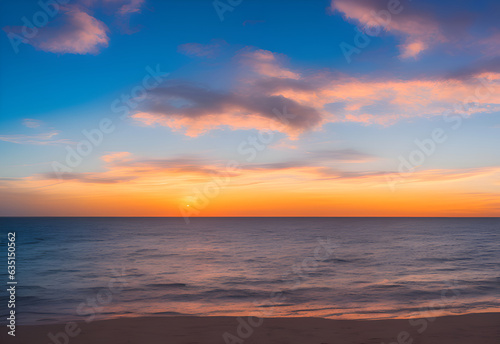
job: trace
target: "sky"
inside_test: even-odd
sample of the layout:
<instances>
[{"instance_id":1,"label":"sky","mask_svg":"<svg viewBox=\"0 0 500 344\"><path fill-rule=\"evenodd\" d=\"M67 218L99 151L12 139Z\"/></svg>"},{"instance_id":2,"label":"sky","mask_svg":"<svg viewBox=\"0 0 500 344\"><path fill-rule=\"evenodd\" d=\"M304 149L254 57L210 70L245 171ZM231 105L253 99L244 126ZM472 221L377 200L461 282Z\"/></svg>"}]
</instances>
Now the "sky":
<instances>
[{"instance_id":1,"label":"sky","mask_svg":"<svg viewBox=\"0 0 500 344\"><path fill-rule=\"evenodd\" d=\"M0 33L0 216L181 216L187 219L198 216L500 216L500 68L500 3L495 1L323 0L314 1L206 0L29 0L1 2Z\"/></svg>"}]
</instances>

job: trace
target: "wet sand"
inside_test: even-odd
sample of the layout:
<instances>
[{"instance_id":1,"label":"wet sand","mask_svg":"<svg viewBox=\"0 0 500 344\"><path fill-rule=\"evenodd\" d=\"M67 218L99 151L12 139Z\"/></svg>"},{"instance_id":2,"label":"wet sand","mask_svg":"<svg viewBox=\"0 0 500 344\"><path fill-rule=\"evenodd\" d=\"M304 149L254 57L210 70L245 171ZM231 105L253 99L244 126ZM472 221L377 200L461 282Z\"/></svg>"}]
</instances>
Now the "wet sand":
<instances>
[{"instance_id":1,"label":"wet sand","mask_svg":"<svg viewBox=\"0 0 500 344\"><path fill-rule=\"evenodd\" d=\"M318 318L269 318L263 319L243 317L195 317L187 316L124 318L64 324L48 325L17 326L15 338L7 334L8 329L4 326L0 334L0 343L46 344L51 343L68 344L186 344L205 343L209 344L234 343L262 344L269 343L286 344L312 343L323 344L394 344L500 344L500 313L483 313L454 316L445 316L432 319L394 320L334 320Z\"/></svg>"}]
</instances>

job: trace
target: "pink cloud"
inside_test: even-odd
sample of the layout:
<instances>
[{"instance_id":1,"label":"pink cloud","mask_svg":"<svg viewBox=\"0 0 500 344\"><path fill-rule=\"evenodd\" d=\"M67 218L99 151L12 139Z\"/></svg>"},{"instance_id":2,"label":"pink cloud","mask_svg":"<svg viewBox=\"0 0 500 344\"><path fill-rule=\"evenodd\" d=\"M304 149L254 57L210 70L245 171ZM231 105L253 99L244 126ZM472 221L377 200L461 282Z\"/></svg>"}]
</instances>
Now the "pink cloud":
<instances>
[{"instance_id":1,"label":"pink cloud","mask_svg":"<svg viewBox=\"0 0 500 344\"><path fill-rule=\"evenodd\" d=\"M427 49L428 45L425 43L421 41L414 41L416 42L407 43L402 45L401 48L402 51L400 56L403 58L411 58L409 57L415 58L422 52Z\"/></svg>"},{"instance_id":2,"label":"pink cloud","mask_svg":"<svg viewBox=\"0 0 500 344\"><path fill-rule=\"evenodd\" d=\"M229 75L236 75L231 91L218 90L205 86L183 82L174 82L149 92L148 97L132 117L138 124L148 126L163 126L192 137L217 129L244 130L252 129L277 131L287 134L290 139L297 139L304 131L317 130L327 123L338 122L354 122L366 125L376 124L389 126L403 119L422 117L442 116L446 113L459 114L464 118L478 113L491 113L500 110L500 74L491 72L470 72L466 78L425 78L407 79L371 77L357 77L321 71L314 74L305 74L283 66L283 57L264 50L245 49L237 54L237 60L244 69ZM284 122L279 113L286 113Z\"/></svg>"},{"instance_id":3,"label":"pink cloud","mask_svg":"<svg viewBox=\"0 0 500 344\"><path fill-rule=\"evenodd\" d=\"M113 162L122 162L129 161L129 156L130 158L131 154L130 152L113 152L115 153L111 153L101 156L101 160L102 160L108 163Z\"/></svg>"},{"instance_id":4,"label":"pink cloud","mask_svg":"<svg viewBox=\"0 0 500 344\"><path fill-rule=\"evenodd\" d=\"M113 26L118 27L127 33L135 32L129 28L130 16L135 13L139 13L145 0L80 0L68 5L59 5L59 9L54 19L44 26L38 28L36 32L28 38L23 36L23 27L19 26L3 28L6 32L15 34L22 37L22 42L31 45L40 50L55 53L63 54L67 53L72 54L98 54L100 50L107 47L109 43L109 29L107 25L92 14L94 9L104 10L105 13L114 17Z\"/></svg>"},{"instance_id":5,"label":"pink cloud","mask_svg":"<svg viewBox=\"0 0 500 344\"><path fill-rule=\"evenodd\" d=\"M40 31L29 43L41 50L56 53L87 54L96 54L103 48L108 46L109 38L107 34L108 30L107 26L102 22L73 5L72 7L63 8L61 13L53 23L49 26L41 28Z\"/></svg>"},{"instance_id":6,"label":"pink cloud","mask_svg":"<svg viewBox=\"0 0 500 344\"><path fill-rule=\"evenodd\" d=\"M405 2L385 0L331 0L331 9L342 13L344 17L359 23L363 31L370 32L372 28L380 27L384 30L391 33L402 37L404 41L400 46L402 58L416 58L419 54L438 42L444 42L449 40L442 32L439 22L431 14L416 10Z\"/></svg>"},{"instance_id":7,"label":"pink cloud","mask_svg":"<svg viewBox=\"0 0 500 344\"><path fill-rule=\"evenodd\" d=\"M172 116L167 116L163 113L152 113L140 112L131 116L134 120L143 125L148 126L153 126L157 125L167 127L176 132L180 132L189 137L196 137L213 130L226 128L232 130L247 130L256 129L264 131L273 131L282 132L288 134L291 139L296 139L303 130L299 128L291 128L280 122L278 117L274 118L266 118L256 113L246 113L244 109L233 108L233 109L227 109L224 113L211 114L196 118Z\"/></svg>"},{"instance_id":8,"label":"pink cloud","mask_svg":"<svg viewBox=\"0 0 500 344\"><path fill-rule=\"evenodd\" d=\"M371 124L391 125L404 118L440 116L446 112L459 113L468 116L479 113L491 113L500 110L500 74L494 73L480 73L466 80L428 79L418 79L410 80L365 78L361 79L343 76L309 90L277 89L273 89L272 95L280 95L297 101L302 105L314 108L323 115L323 123L343 121ZM334 111L328 111L329 104L340 104L341 108Z\"/></svg>"},{"instance_id":9,"label":"pink cloud","mask_svg":"<svg viewBox=\"0 0 500 344\"><path fill-rule=\"evenodd\" d=\"M278 78L299 79L300 75L284 67L282 61L284 57L267 50L259 50L247 49L240 52L239 57L244 65L251 67L254 71L263 76L273 77Z\"/></svg>"}]
</instances>

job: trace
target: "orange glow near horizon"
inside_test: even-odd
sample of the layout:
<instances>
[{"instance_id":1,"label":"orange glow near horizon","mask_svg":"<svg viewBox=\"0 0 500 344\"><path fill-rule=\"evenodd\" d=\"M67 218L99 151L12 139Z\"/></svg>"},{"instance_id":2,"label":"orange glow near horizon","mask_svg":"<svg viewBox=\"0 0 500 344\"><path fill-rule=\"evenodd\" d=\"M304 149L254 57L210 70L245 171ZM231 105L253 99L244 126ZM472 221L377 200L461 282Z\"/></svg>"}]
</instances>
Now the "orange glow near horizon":
<instances>
[{"instance_id":1,"label":"orange glow near horizon","mask_svg":"<svg viewBox=\"0 0 500 344\"><path fill-rule=\"evenodd\" d=\"M34 216L155 216L181 217L246 216L346 216L350 217L365 216L425 217L498 216L500 200L490 185L498 185L500 170L496 168L465 171L442 170L424 171L395 177L401 178L392 188L386 175L330 177L321 170L310 168L293 168L281 170L238 170L229 177L221 175L218 187L207 171L214 166L205 166L192 171L177 167L168 169L152 168L135 176L136 166L130 167L111 162L111 158L105 158L111 165L107 172L87 174L74 179L61 181L31 177L2 184L5 196L2 200L3 208L11 212L5 215ZM22 205L25 210L22 214L14 211Z\"/></svg>"}]
</instances>

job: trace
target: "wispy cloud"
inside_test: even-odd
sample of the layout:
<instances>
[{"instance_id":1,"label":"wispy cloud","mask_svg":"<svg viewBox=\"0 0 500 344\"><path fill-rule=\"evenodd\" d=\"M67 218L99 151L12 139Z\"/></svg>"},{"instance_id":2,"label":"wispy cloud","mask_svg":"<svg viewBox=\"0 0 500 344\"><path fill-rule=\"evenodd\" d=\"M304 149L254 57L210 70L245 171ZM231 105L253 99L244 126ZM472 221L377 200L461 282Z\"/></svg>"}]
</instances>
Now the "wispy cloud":
<instances>
[{"instance_id":1,"label":"wispy cloud","mask_svg":"<svg viewBox=\"0 0 500 344\"><path fill-rule=\"evenodd\" d=\"M400 183L396 195L387 188L387 171L359 169L355 170L325 165L306 159L300 159L274 163L245 164L235 171L228 173L223 162L195 156L176 156L154 159L142 159L125 152L114 152L103 157L105 172L66 173L60 182L54 182L59 178L51 173L34 175L30 177L0 180L0 189L12 195L11 199L31 200L33 195L25 191L37 188L45 201L50 200L52 207L57 207L58 214L69 209L80 209L82 199L87 199L86 208L93 210L89 214L107 214L114 209L123 209L122 215L177 215L180 204L185 204L194 190L202 188L209 183L224 185L224 197L214 198L204 214L208 216L227 215L228 209L242 216L260 214L322 216L343 215L362 216L465 216L493 215L497 211L500 192L498 183L500 172L499 168L453 169L438 169L415 171ZM352 158L362 153L348 150L330 151L336 159ZM487 187L488 193L478 193L478 188ZM319 158L324 159L323 152L319 152ZM429 198L429 192L436 196ZM393 172L395 178L399 173Z\"/></svg>"},{"instance_id":2,"label":"wispy cloud","mask_svg":"<svg viewBox=\"0 0 500 344\"><path fill-rule=\"evenodd\" d=\"M23 119L22 124L27 127L30 128L36 128L41 126L42 125L42 121L34 119L30 119L26 118L28 119Z\"/></svg>"},{"instance_id":3,"label":"wispy cloud","mask_svg":"<svg viewBox=\"0 0 500 344\"><path fill-rule=\"evenodd\" d=\"M220 50L223 45L228 44L222 40L212 40L211 44L189 43L183 44L178 47L178 51L183 54L190 56L205 57L212 58L218 55Z\"/></svg>"},{"instance_id":4,"label":"wispy cloud","mask_svg":"<svg viewBox=\"0 0 500 344\"><path fill-rule=\"evenodd\" d=\"M132 156L129 152L115 152L101 156L101 160L105 162L105 172L87 173L66 173L63 180L86 183L100 183L105 184L134 182L139 183L156 179L175 178L181 178L185 180L191 180L201 178L207 179L220 174L227 174L224 161L214 161L208 158L194 155L188 156L176 156L167 158L149 159L144 159ZM311 180L328 178L333 179L347 179L364 178L368 176L379 176L384 175L386 171L344 171L340 167L334 168L328 165L333 162L340 163L351 163L374 159L373 156L350 149L337 150L310 152L300 159L281 162L258 164L241 164L239 171L230 174L234 177L263 173L286 171L293 173L310 175ZM39 176L39 179L59 179L59 176L53 173L46 173Z\"/></svg>"},{"instance_id":5,"label":"wispy cloud","mask_svg":"<svg viewBox=\"0 0 500 344\"><path fill-rule=\"evenodd\" d=\"M364 76L353 76L323 70L304 73L287 66L286 57L258 49L246 48L237 52L234 59L237 63L235 72L229 74L235 80L230 80L232 87L230 91L184 81L177 81L149 92L148 97L132 117L142 125L159 125L183 132L189 136L196 136L219 128L275 130L286 133L294 138L304 132L321 128L324 124L334 122L356 122L366 125L377 124L387 126L406 118L441 116L447 111L462 113L467 116L480 113L491 113L500 110L500 74L493 72L496 64L486 65L467 71L463 69L452 75L400 79L396 77ZM285 109L289 115L284 124L276 112ZM473 99L473 106L464 106L464 99Z\"/></svg>"},{"instance_id":6,"label":"wispy cloud","mask_svg":"<svg viewBox=\"0 0 500 344\"><path fill-rule=\"evenodd\" d=\"M260 49L246 48L239 52L238 57L243 65L249 66L251 68L260 75L275 78L298 79L300 78L300 74L292 71L284 66L284 60L286 60L285 56L280 54L276 54L270 51Z\"/></svg>"},{"instance_id":7,"label":"wispy cloud","mask_svg":"<svg viewBox=\"0 0 500 344\"><path fill-rule=\"evenodd\" d=\"M319 150L308 152L307 159L326 161L337 161L355 163L362 163L375 160L376 158L375 156L368 154L352 149L339 149L337 150L333 149L328 150Z\"/></svg>"},{"instance_id":8,"label":"wispy cloud","mask_svg":"<svg viewBox=\"0 0 500 344\"><path fill-rule=\"evenodd\" d=\"M417 10L408 3L403 4L399 3L398 10L399 13L392 15L387 11L388 1L384 0L332 0L331 5L333 10L342 13L345 18L356 22L363 26L372 27L383 26L385 30L394 34L404 37L405 42L401 44L401 57L405 58L412 57L417 57L422 51L426 50L429 46L438 42L443 42L447 40L441 31L439 23L435 17L430 13ZM379 11L386 11L391 17L377 20L376 15Z\"/></svg>"},{"instance_id":9,"label":"wispy cloud","mask_svg":"<svg viewBox=\"0 0 500 344\"><path fill-rule=\"evenodd\" d=\"M137 178L133 176L104 176L97 173L65 173L59 177L55 178L53 174L50 173L43 176L48 179L62 179L64 181L74 181L83 183L102 184L113 184L127 182L131 181Z\"/></svg>"},{"instance_id":10,"label":"wispy cloud","mask_svg":"<svg viewBox=\"0 0 500 344\"><path fill-rule=\"evenodd\" d=\"M62 139L53 139L60 133L56 131L52 131L54 132L43 133L35 135L0 135L0 140L2 141L19 144L40 145L48 145L69 144L73 144L72 140Z\"/></svg>"},{"instance_id":11,"label":"wispy cloud","mask_svg":"<svg viewBox=\"0 0 500 344\"><path fill-rule=\"evenodd\" d=\"M474 12L467 2L448 1L434 2L390 1L384 0L331 0L331 9L335 12L339 12L348 20L355 22L362 28L382 27L385 31L399 38L403 42L399 45L401 58L417 58L426 50L437 48L446 43L448 51L460 49L468 45L472 46L486 54L495 55L499 52L495 45L498 41L498 34L494 33L490 36L485 36L485 29L497 27L497 20L486 11ZM453 14L448 10L453 7ZM491 8L491 13L498 10ZM393 8L393 13L388 12Z\"/></svg>"}]
</instances>

